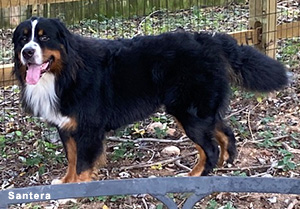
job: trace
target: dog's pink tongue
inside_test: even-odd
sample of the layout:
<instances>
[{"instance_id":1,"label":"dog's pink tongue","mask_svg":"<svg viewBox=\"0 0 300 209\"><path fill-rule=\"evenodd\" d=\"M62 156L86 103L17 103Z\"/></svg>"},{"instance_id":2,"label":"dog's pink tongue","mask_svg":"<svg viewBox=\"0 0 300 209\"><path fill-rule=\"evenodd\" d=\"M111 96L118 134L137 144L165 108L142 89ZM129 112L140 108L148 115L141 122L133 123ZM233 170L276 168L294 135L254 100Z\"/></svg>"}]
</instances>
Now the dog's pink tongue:
<instances>
[{"instance_id":1,"label":"dog's pink tongue","mask_svg":"<svg viewBox=\"0 0 300 209\"><path fill-rule=\"evenodd\" d=\"M26 76L26 82L29 84L33 85L37 84L37 83L39 80L41 76L42 71L47 68L47 67L49 63L45 63L41 65L38 65L32 64L28 66L28 68Z\"/></svg>"}]
</instances>

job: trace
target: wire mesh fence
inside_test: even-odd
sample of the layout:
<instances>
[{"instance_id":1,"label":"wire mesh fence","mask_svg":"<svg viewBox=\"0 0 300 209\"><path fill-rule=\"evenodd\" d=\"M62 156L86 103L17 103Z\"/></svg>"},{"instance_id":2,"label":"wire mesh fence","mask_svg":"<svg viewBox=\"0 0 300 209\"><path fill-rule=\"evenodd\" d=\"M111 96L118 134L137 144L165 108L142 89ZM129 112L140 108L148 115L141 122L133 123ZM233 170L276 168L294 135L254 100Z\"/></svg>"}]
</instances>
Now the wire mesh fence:
<instances>
[{"instance_id":1,"label":"wire mesh fence","mask_svg":"<svg viewBox=\"0 0 300 209\"><path fill-rule=\"evenodd\" d=\"M0 158L1 177L0 182L3 189L8 188L12 185L21 185L22 177L33 167L38 176L47 175L47 171L58 166L44 166L65 162L58 135L55 128L49 126L39 119L25 114L19 104L19 95L20 91L17 81L10 75L13 67L13 47L11 41L14 28L22 21L32 16L41 16L61 19L72 32L90 37L111 39L124 38L130 38L141 35L151 35L181 29L192 32L197 31L226 32L230 34L237 39L239 43L253 45L266 53L270 56L279 60L289 67L297 69L299 65L300 6L299 1L293 0L284 1L264 0L246 1L238 0L234 1L224 0L99 0L90 1L84 0L79 1L73 0L0 0L1 9L0 18L1 33L0 46ZM25 185L33 185L40 184L40 180L32 179ZM295 117L299 117L299 112L294 112ZM300 135L294 134L297 139ZM11 157L15 155L21 155L18 157ZM25 166L20 167L19 162ZM59 151L53 152L56 148ZM296 148L300 147L297 143ZM64 167L60 164L59 168Z\"/></svg>"}]
</instances>

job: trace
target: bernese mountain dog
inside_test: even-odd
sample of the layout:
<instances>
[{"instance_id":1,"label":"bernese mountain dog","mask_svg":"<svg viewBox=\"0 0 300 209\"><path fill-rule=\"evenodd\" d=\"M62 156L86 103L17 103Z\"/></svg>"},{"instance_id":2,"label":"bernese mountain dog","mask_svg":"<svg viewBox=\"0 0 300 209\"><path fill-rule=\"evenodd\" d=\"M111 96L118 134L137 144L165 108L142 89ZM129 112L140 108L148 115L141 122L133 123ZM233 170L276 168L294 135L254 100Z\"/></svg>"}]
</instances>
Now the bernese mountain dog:
<instances>
[{"instance_id":1,"label":"bernese mountain dog","mask_svg":"<svg viewBox=\"0 0 300 209\"><path fill-rule=\"evenodd\" d=\"M129 39L122 39L112 40L88 38L73 34L59 20L39 17L34 17L19 24L13 34L14 52L14 73L21 85L21 99L24 109L31 114L42 118L51 124L57 127L68 159L68 166L67 173L59 182L64 183L88 181L92 180L93 169L103 154L103 141L107 132L141 119L147 117L161 106L165 107L166 112L174 116L187 135L195 144L200 156L198 162L189 174L191 176L207 175L217 164L221 165L225 161L232 162L236 153L234 133L223 121L223 116L229 104L230 83L236 83L249 90L260 92L268 92L281 89L287 84L288 80L286 70L283 65L249 46L239 46L231 36L220 33L213 34L205 32L198 33L178 32L170 32L155 36L140 36Z\"/></svg>"}]
</instances>

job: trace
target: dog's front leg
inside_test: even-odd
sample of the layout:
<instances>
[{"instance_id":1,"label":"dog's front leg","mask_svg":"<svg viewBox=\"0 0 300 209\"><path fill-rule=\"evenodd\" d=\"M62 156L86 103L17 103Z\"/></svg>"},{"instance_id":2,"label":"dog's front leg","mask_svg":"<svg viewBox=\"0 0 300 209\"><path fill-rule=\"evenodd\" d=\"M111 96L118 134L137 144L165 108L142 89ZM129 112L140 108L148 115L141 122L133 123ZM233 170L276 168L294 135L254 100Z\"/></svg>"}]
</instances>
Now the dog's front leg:
<instances>
[{"instance_id":1,"label":"dog's front leg","mask_svg":"<svg viewBox=\"0 0 300 209\"><path fill-rule=\"evenodd\" d=\"M71 129L59 129L60 136L63 143L66 154L68 161L68 166L67 171L65 175L62 179L53 181L54 184L62 183L66 183L85 182L93 180L94 175L95 166L99 166L99 162L100 160L102 165L106 163L106 157L103 142L104 132L98 131L102 129L96 129L86 128L81 130L76 127Z\"/></svg>"}]
</instances>

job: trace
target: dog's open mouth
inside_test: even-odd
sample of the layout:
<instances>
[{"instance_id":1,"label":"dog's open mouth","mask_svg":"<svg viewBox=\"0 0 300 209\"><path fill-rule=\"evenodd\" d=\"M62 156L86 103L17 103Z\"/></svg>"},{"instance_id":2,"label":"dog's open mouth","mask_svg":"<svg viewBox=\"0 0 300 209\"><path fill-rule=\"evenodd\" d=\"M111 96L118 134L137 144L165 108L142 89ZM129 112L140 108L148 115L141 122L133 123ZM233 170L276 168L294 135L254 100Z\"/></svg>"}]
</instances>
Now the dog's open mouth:
<instances>
[{"instance_id":1,"label":"dog's open mouth","mask_svg":"<svg viewBox=\"0 0 300 209\"><path fill-rule=\"evenodd\" d=\"M38 64L30 63L27 64L26 82L29 84L33 85L37 84L37 83L41 77L44 73L49 71L50 69L51 64L53 60L51 57L50 59L43 63L39 65Z\"/></svg>"}]
</instances>

